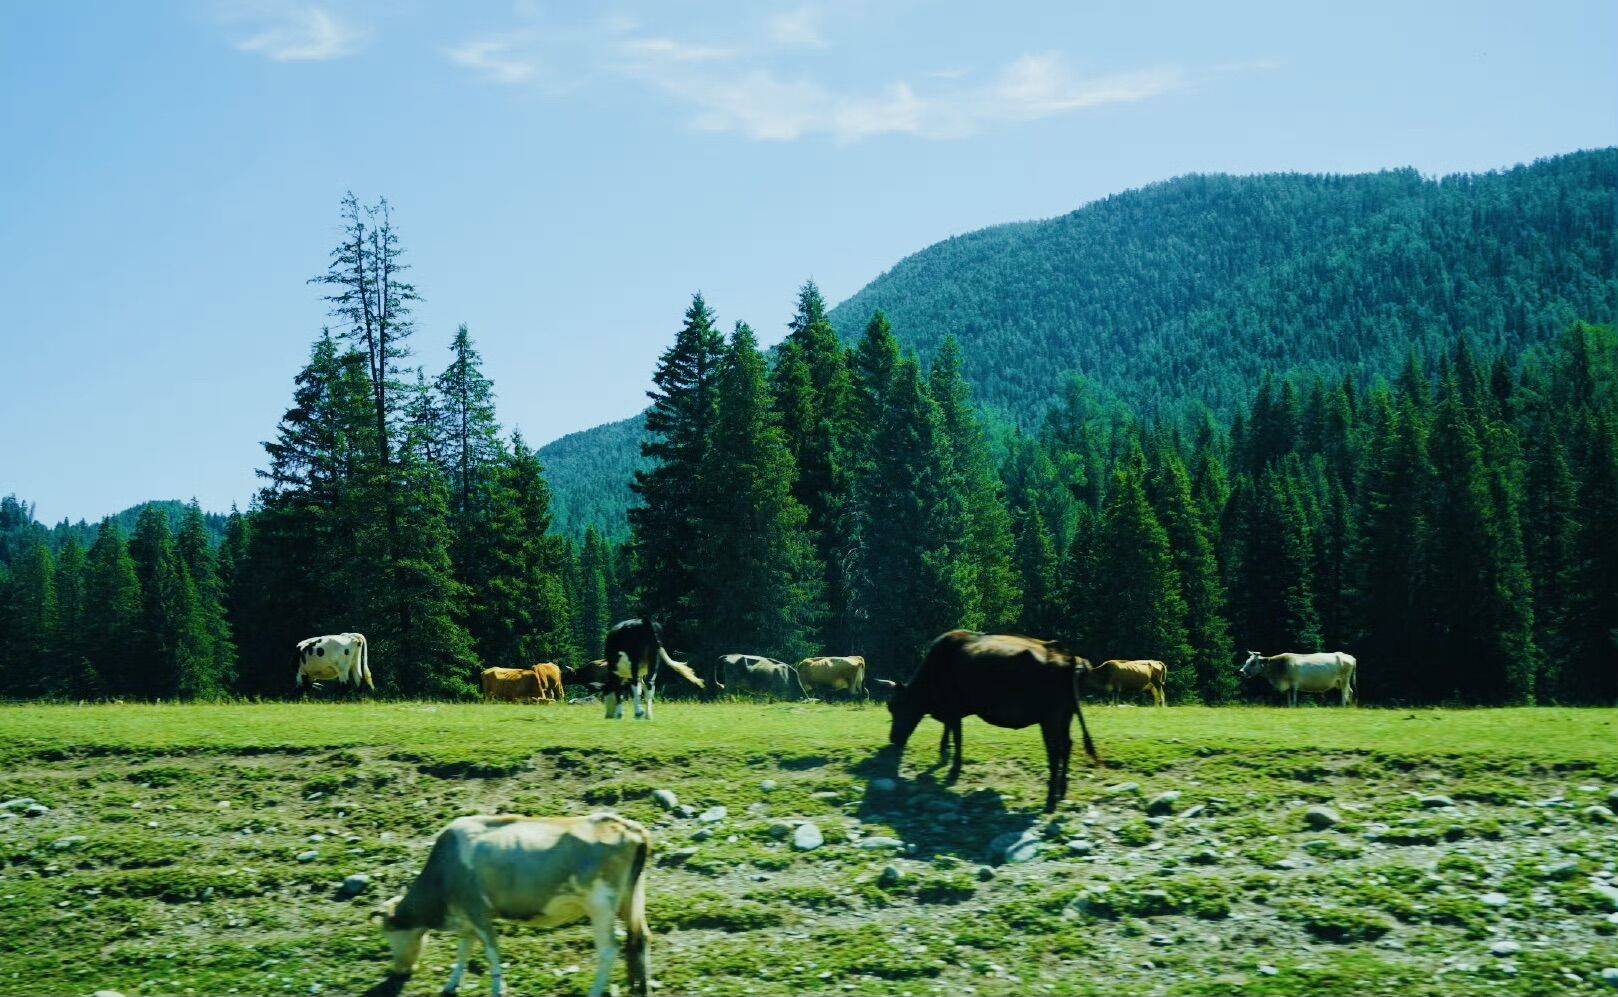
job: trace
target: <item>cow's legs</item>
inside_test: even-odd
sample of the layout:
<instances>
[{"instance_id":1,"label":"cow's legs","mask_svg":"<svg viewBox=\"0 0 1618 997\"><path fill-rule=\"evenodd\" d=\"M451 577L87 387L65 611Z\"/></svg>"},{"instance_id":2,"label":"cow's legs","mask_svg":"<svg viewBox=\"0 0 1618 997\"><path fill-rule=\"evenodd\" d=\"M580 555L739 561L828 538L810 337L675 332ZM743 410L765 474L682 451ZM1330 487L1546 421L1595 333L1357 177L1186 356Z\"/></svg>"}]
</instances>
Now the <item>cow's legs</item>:
<instances>
[{"instance_id":1,"label":"cow's legs","mask_svg":"<svg viewBox=\"0 0 1618 997\"><path fill-rule=\"evenodd\" d=\"M649 968L648 939L644 924L640 925L638 931L635 922L631 921L627 923L627 933L625 947L630 993L645 996L649 990Z\"/></svg>"},{"instance_id":2,"label":"cow's legs","mask_svg":"<svg viewBox=\"0 0 1618 997\"><path fill-rule=\"evenodd\" d=\"M589 992L589 997L600 997L606 990L618 952L615 931L615 905L607 901L598 890L589 900L586 907L591 919L598 960L597 971Z\"/></svg>"},{"instance_id":3,"label":"cow's legs","mask_svg":"<svg viewBox=\"0 0 1618 997\"><path fill-rule=\"evenodd\" d=\"M503 997L504 991L503 973L494 931L485 914L483 917L470 916L470 932L475 934L484 943L485 955L489 965L491 993L494 997Z\"/></svg>"},{"instance_id":4,"label":"cow's legs","mask_svg":"<svg viewBox=\"0 0 1618 997\"><path fill-rule=\"evenodd\" d=\"M959 779L963 763L962 720L959 716L946 720L946 735L953 734L954 744L954 754L952 763L947 776L947 782L953 783Z\"/></svg>"},{"instance_id":5,"label":"cow's legs","mask_svg":"<svg viewBox=\"0 0 1618 997\"><path fill-rule=\"evenodd\" d=\"M1047 781L1047 797L1044 811L1048 813L1055 811L1059 799L1058 792L1060 765L1060 732L1054 723L1047 721L1041 725L1041 730L1047 757L1048 776Z\"/></svg>"},{"instance_id":6,"label":"cow's legs","mask_svg":"<svg viewBox=\"0 0 1618 997\"><path fill-rule=\"evenodd\" d=\"M605 717L608 719L616 719L622 717L622 706L620 697L615 693L607 693L602 697L605 704Z\"/></svg>"},{"instance_id":7,"label":"cow's legs","mask_svg":"<svg viewBox=\"0 0 1618 997\"><path fill-rule=\"evenodd\" d=\"M939 757L940 763L947 761L949 757L950 740L951 730L949 721L941 721L943 728L939 749Z\"/></svg>"},{"instance_id":8,"label":"cow's legs","mask_svg":"<svg viewBox=\"0 0 1618 997\"><path fill-rule=\"evenodd\" d=\"M644 718L649 721L653 716L653 703L655 687L652 683L648 682L646 686L645 695L645 707Z\"/></svg>"},{"instance_id":9,"label":"cow's legs","mask_svg":"<svg viewBox=\"0 0 1618 997\"><path fill-rule=\"evenodd\" d=\"M459 938L457 959L452 969L451 975L441 991L445 995L452 995L457 992L465 972L473 940L473 936L469 933L462 933Z\"/></svg>"},{"instance_id":10,"label":"cow's legs","mask_svg":"<svg viewBox=\"0 0 1618 997\"><path fill-rule=\"evenodd\" d=\"M642 691L640 683L631 684L630 691L633 701L634 707L633 712L636 719L645 717L645 708L642 702Z\"/></svg>"}]
</instances>

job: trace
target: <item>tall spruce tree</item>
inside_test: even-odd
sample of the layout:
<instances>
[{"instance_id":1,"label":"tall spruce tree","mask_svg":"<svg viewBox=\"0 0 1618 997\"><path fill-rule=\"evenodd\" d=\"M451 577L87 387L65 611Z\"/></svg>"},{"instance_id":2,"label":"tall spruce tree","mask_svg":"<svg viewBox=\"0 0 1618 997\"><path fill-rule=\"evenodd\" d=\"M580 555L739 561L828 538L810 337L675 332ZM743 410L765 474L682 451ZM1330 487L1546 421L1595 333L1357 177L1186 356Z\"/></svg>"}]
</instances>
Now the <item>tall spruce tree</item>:
<instances>
[{"instance_id":1,"label":"tall spruce tree","mask_svg":"<svg viewBox=\"0 0 1618 997\"><path fill-rule=\"evenodd\" d=\"M1618 418L1610 409L1603 415L1587 410L1578 421L1577 456L1579 534L1576 541L1579 554L1571 573L1575 581L1568 608L1565 632L1569 650L1563 683L1585 701L1604 704L1618 703Z\"/></svg>"},{"instance_id":2,"label":"tall spruce tree","mask_svg":"<svg viewBox=\"0 0 1618 997\"><path fill-rule=\"evenodd\" d=\"M84 634L88 668L75 679L80 688L126 694L134 692L129 679L127 658L141 614L141 593L135 567L121 529L109 516L101 522L89 553L85 587Z\"/></svg>"},{"instance_id":3,"label":"tall spruce tree","mask_svg":"<svg viewBox=\"0 0 1618 997\"><path fill-rule=\"evenodd\" d=\"M195 694L220 695L234 685L236 674L236 647L225 609L225 592L217 556L211 544L204 514L194 498L187 506L176 541L177 554L195 589L197 624L208 636L209 656L198 678L200 687Z\"/></svg>"},{"instance_id":4,"label":"tall spruce tree","mask_svg":"<svg viewBox=\"0 0 1618 997\"><path fill-rule=\"evenodd\" d=\"M85 623L87 607L88 560L77 536L70 532L63 540L56 557L56 631L54 643L62 667L47 679L45 692L52 694L71 696L91 695L94 690L79 683L88 668Z\"/></svg>"},{"instance_id":5,"label":"tall spruce tree","mask_svg":"<svg viewBox=\"0 0 1618 997\"><path fill-rule=\"evenodd\" d=\"M598 659L603 653L602 641L606 630L612 625L611 582L613 571L611 550L593 525L586 530L577 561L574 597L575 645L586 659Z\"/></svg>"},{"instance_id":6,"label":"tall spruce tree","mask_svg":"<svg viewBox=\"0 0 1618 997\"><path fill-rule=\"evenodd\" d=\"M791 492L796 470L769 391L765 361L750 327L737 323L718 378L715 440L703 473L703 484L711 493L703 503L707 518L697 532L709 553L709 568L699 576L696 611L704 641L687 645L704 659L731 647L755 648L774 657L795 661L813 650L823 575L807 525L807 513Z\"/></svg>"},{"instance_id":7,"label":"tall spruce tree","mask_svg":"<svg viewBox=\"0 0 1618 997\"><path fill-rule=\"evenodd\" d=\"M33 696L44 690L44 681L48 676L48 663L59 659L55 652L59 629L55 560L47 543L37 537L18 557L10 573L9 583L0 586L0 614L8 618L4 644L0 646L0 694L11 696Z\"/></svg>"},{"instance_id":8,"label":"tall spruce tree","mask_svg":"<svg viewBox=\"0 0 1618 997\"><path fill-rule=\"evenodd\" d=\"M664 626L666 639L680 647L696 636L692 599L701 572L709 566L699 562L703 545L692 542L691 530L711 518L701 503L712 493L702 487L702 469L708 465L717 415L717 380L725 347L723 335L715 328L713 314L700 293L695 295L673 345L662 354L653 377L655 389L647 394L653 403L646 416L646 436L641 449L651 466L636 473L632 488L640 503L629 511L640 613L650 615Z\"/></svg>"},{"instance_id":9,"label":"tall spruce tree","mask_svg":"<svg viewBox=\"0 0 1618 997\"><path fill-rule=\"evenodd\" d=\"M1153 507L1168 536L1186 608L1187 637L1193 654L1189 661L1169 663L1169 684L1179 699L1194 694L1206 702L1221 702L1235 693L1235 680L1231 665L1235 650L1225 615L1224 598L1215 551L1192 493L1189 474L1174 447L1156 448L1149 483Z\"/></svg>"},{"instance_id":10,"label":"tall spruce tree","mask_svg":"<svg viewBox=\"0 0 1618 997\"><path fill-rule=\"evenodd\" d=\"M1107 566L1107 573L1092 595L1094 625L1089 646L1107 648L1110 655L1127 658L1150 658L1180 665L1193 659L1186 626L1187 607L1181 593L1170 540L1147 499L1145 458L1137 451L1115 474L1105 510L1098 546L1100 563Z\"/></svg>"}]
</instances>

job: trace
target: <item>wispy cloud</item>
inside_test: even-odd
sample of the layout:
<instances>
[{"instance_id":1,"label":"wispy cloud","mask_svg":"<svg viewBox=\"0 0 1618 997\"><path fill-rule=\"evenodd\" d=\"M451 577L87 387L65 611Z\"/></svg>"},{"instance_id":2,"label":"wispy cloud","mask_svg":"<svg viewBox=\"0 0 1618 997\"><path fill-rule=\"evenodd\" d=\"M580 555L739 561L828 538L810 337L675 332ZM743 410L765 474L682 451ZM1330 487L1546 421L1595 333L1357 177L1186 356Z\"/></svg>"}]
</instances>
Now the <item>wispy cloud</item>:
<instances>
[{"instance_id":1,"label":"wispy cloud","mask_svg":"<svg viewBox=\"0 0 1618 997\"><path fill-rule=\"evenodd\" d=\"M820 26L822 12L815 7L805 6L789 11L780 12L771 16L767 23L767 34L776 44L789 47L820 48L826 47L827 43Z\"/></svg>"},{"instance_id":2,"label":"wispy cloud","mask_svg":"<svg viewBox=\"0 0 1618 997\"><path fill-rule=\"evenodd\" d=\"M704 62L724 60L736 57L736 51L730 48L688 43L665 37L647 37L643 38L632 38L623 43L624 50L632 55L666 59L678 62Z\"/></svg>"},{"instance_id":3,"label":"wispy cloud","mask_svg":"<svg viewBox=\"0 0 1618 997\"><path fill-rule=\"evenodd\" d=\"M469 41L445 51L451 61L474 71L493 82L510 85L527 83L535 78L541 66L540 60L534 50L535 39L530 32L521 31L501 36L490 36Z\"/></svg>"},{"instance_id":4,"label":"wispy cloud","mask_svg":"<svg viewBox=\"0 0 1618 997\"><path fill-rule=\"evenodd\" d=\"M362 34L323 5L308 3L261 3L234 7L226 11L226 20L239 24L252 33L235 43L239 50L283 62L323 61L341 58L353 54L362 39Z\"/></svg>"}]
</instances>

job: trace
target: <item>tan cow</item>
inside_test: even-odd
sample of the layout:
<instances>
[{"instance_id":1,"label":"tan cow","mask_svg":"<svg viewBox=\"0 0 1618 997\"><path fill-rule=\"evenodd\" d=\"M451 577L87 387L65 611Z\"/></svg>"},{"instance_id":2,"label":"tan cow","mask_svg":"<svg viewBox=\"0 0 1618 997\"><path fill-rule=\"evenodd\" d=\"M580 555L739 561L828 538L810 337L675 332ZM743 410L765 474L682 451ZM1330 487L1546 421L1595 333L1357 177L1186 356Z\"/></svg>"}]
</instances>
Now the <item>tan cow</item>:
<instances>
[{"instance_id":1,"label":"tan cow","mask_svg":"<svg viewBox=\"0 0 1618 997\"><path fill-rule=\"evenodd\" d=\"M1134 693L1149 691L1156 706L1165 706L1166 664L1162 661L1146 659L1129 660L1121 659L1106 660L1085 674L1085 685L1093 689L1110 694L1115 705L1119 702L1120 693Z\"/></svg>"},{"instance_id":2,"label":"tan cow","mask_svg":"<svg viewBox=\"0 0 1618 997\"><path fill-rule=\"evenodd\" d=\"M802 659L795 668L806 695L829 693L842 693L852 697L866 698L867 694L866 683L866 660L861 656L829 656Z\"/></svg>"},{"instance_id":3,"label":"tan cow","mask_svg":"<svg viewBox=\"0 0 1618 997\"><path fill-rule=\"evenodd\" d=\"M549 662L536 664L533 669L537 678L538 690L538 698L542 701L562 702L564 698L564 689L561 668L557 665Z\"/></svg>"},{"instance_id":4,"label":"tan cow","mask_svg":"<svg viewBox=\"0 0 1618 997\"><path fill-rule=\"evenodd\" d=\"M417 967L427 931L455 931L459 936L458 958L442 993L455 994L462 979L473 942L482 942L488 962L493 995L502 997L503 977L493 924L495 917L520 921L545 929L590 919L599 963L589 995L598 997L605 992L618 952L614 920L622 920L627 932L625 945L630 989L634 994L647 995L649 970L644 874L652 842L649 832L636 822L604 812L586 817L548 820L518 816L466 816L454 820L438 835L425 866L405 893L385 903L378 913L392 952L391 972L407 976Z\"/></svg>"},{"instance_id":5,"label":"tan cow","mask_svg":"<svg viewBox=\"0 0 1618 997\"><path fill-rule=\"evenodd\" d=\"M535 668L517 668L489 667L481 672L481 687L486 699L513 701L532 701L541 699L541 689L539 677Z\"/></svg>"}]
</instances>

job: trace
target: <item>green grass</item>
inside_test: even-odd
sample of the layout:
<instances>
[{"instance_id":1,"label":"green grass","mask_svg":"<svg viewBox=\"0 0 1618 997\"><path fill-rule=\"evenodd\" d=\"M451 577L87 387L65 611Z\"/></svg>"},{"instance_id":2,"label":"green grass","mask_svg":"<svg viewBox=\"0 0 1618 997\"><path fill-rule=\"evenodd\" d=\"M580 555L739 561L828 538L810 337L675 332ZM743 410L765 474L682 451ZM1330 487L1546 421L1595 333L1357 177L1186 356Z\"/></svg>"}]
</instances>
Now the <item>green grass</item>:
<instances>
[{"instance_id":1,"label":"green grass","mask_svg":"<svg viewBox=\"0 0 1618 997\"><path fill-rule=\"evenodd\" d=\"M1600 968L1618 964L1618 937L1589 875L1618 872L1618 827L1586 823L1577 812L1618 786L1618 710L1087 709L1107 769L1075 759L1070 797L1053 820L1042 815L1043 753L1037 733L966 725L966 769L958 786L941 785L931 723L916 734L897 794L869 791L868 779L891 771L881 706L660 703L655 723L605 722L596 707L410 703L0 706L0 798L34 796L52 812L0 823L0 993L83 993L107 986L128 993L360 993L382 981L385 949L367 913L411 879L442 824L466 812L578 813L608 807L648 823L659 841L649 882L654 974L668 993L1376 993L1601 993ZM545 931L507 924L500 935L512 991L583 993L594 957L587 927ZM979 875L992 837L1032 826L1046 842L1037 859ZM436 993L453 955L453 941L438 940L404 994ZM649 795L664 786L696 810L723 804L728 816L712 826L662 811ZM1170 788L1195 815L1148 822L1143 801ZM827 843L810 853L792 849L788 820L815 820ZM1329 802L1342 820L1328 831L1307 828L1300 814L1312 802ZM341 898L336 884L353 871L374 877L365 895ZM1501 937L1524 945L1511 959L1487 951ZM900 838L904 849L858 847L869 836ZM1453 812L1419 805L1434 792L1457 801ZM479 962L462 992L488 985ZM1121 781L1139 782L1140 794L1108 794ZM1482 903L1488 891L1510 898L1504 907Z\"/></svg>"}]
</instances>

